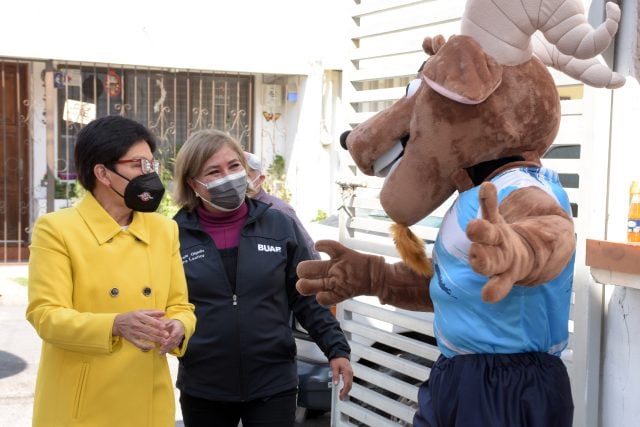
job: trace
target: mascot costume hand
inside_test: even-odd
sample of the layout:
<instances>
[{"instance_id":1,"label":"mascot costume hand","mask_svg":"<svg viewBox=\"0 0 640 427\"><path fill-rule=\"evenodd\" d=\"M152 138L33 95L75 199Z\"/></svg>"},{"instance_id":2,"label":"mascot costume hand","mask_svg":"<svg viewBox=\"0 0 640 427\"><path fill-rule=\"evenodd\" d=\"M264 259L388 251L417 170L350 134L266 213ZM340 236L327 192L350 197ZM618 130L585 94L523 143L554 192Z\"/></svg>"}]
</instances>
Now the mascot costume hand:
<instances>
[{"instance_id":1,"label":"mascot costume hand","mask_svg":"<svg viewBox=\"0 0 640 427\"><path fill-rule=\"evenodd\" d=\"M572 426L573 408L568 373L559 356L568 343L568 323L576 241L569 201L556 173L542 166L540 159L556 137L560 121L560 102L555 84L546 66L551 66L593 87L622 87L625 79L598 61L597 56L609 45L617 30L621 10L614 2L606 2L606 20L594 30L586 21L580 0L468 0L462 19L460 36L425 38L422 47L429 57L403 98L345 134L341 142L364 174L386 176L379 198L387 215L395 222L391 232L403 262L388 265L382 257L362 254L330 241L317 242L317 249L329 253L330 259L300 263L298 289L302 294L316 294L320 304L333 304L358 295L377 295L381 302L412 310L434 311L434 331L441 354L419 392L415 426ZM444 218L430 259L425 253L423 243L408 228L435 210L457 191L458 196Z\"/></svg>"}]
</instances>

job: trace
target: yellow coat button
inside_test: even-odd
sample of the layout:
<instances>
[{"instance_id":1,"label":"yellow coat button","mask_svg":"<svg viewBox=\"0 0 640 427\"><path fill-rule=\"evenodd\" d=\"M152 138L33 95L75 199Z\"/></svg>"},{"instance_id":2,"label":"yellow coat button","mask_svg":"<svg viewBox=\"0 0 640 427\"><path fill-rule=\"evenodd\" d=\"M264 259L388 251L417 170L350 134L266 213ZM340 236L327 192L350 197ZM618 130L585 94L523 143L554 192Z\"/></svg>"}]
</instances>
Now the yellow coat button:
<instances>
[{"instance_id":1,"label":"yellow coat button","mask_svg":"<svg viewBox=\"0 0 640 427\"><path fill-rule=\"evenodd\" d=\"M150 296L152 292L150 287L145 287L142 292L144 296Z\"/></svg>"},{"instance_id":2,"label":"yellow coat button","mask_svg":"<svg viewBox=\"0 0 640 427\"><path fill-rule=\"evenodd\" d=\"M109 292L112 297L117 297L119 294L119 289L115 287L113 288L111 288Z\"/></svg>"}]
</instances>

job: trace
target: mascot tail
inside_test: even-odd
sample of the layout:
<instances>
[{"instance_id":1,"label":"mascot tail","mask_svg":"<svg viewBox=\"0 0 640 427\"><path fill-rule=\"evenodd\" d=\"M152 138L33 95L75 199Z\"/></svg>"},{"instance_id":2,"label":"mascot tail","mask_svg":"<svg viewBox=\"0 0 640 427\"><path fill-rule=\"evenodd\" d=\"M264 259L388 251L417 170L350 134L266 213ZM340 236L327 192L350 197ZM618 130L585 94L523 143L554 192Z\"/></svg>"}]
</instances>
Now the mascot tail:
<instances>
[{"instance_id":1,"label":"mascot tail","mask_svg":"<svg viewBox=\"0 0 640 427\"><path fill-rule=\"evenodd\" d=\"M432 263L426 255L424 242L411 231L407 226L399 224L393 224L391 227L391 233L396 247L404 263L417 273L427 277L431 277L433 273Z\"/></svg>"}]
</instances>

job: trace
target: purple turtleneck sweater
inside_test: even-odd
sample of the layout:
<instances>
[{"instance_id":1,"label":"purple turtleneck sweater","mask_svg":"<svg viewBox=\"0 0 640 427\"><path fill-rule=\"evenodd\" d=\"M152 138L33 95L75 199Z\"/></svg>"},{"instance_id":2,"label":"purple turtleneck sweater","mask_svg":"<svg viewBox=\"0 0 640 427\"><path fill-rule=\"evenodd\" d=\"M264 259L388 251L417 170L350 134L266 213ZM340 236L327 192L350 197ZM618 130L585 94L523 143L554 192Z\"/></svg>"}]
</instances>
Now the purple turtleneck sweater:
<instances>
[{"instance_id":1,"label":"purple turtleneck sweater","mask_svg":"<svg viewBox=\"0 0 640 427\"><path fill-rule=\"evenodd\" d=\"M232 212L227 212L213 213L208 211L201 205L196 210L200 224L204 231L208 233L213 239L218 249L225 249L238 247L240 239L240 232L244 224L248 214L248 206L244 202L238 209Z\"/></svg>"}]
</instances>

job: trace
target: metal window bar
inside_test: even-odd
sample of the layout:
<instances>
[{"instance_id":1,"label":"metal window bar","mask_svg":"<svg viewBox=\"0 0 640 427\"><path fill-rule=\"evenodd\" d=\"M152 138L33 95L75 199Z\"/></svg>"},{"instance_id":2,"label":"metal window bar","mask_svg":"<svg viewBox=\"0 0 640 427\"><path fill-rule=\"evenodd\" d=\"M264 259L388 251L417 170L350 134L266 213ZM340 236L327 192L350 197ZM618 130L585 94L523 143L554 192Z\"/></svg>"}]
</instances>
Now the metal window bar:
<instances>
[{"instance_id":1,"label":"metal window bar","mask_svg":"<svg viewBox=\"0 0 640 427\"><path fill-rule=\"evenodd\" d=\"M67 101L72 100L77 96L82 103L86 102L94 105L97 117L112 114L128 116L145 124L158 139L158 154L165 165L169 165L177 150L190 134L198 129L217 128L227 132L237 139L247 149L251 150L252 106L251 98L253 87L252 77L238 74L230 75L200 71L196 73L188 72L117 67L109 64L103 66L65 63L59 66L59 70L73 70L81 76L78 89L65 86L65 90L58 93L58 107L62 111ZM85 123L68 122L61 118L59 122L61 129L58 151L58 179L73 179L73 142L78 131Z\"/></svg>"},{"instance_id":2,"label":"metal window bar","mask_svg":"<svg viewBox=\"0 0 640 427\"><path fill-rule=\"evenodd\" d=\"M172 170L174 154L194 130L215 128L227 132L234 137L250 152L253 147L253 113L254 77L249 74L159 69L122 65L59 61L52 63L55 77L49 88L46 83L45 74L36 70L47 68L44 61L0 58L0 155L2 159L0 171L0 262L24 262L29 258L27 249L31 224L41 212L69 205L75 197L75 167L73 157L77 132L94 116L88 116L83 120L65 118L71 106L68 102L95 108L95 117L117 114L129 117L148 126L158 139L159 154L164 166ZM47 189L48 177L34 175L40 153L38 135L45 130L46 119L53 120L46 130L46 139L53 141L54 151L51 167L55 178ZM54 94L53 101L42 104L36 102L42 91ZM42 198L42 191L49 194L46 199ZM33 118L35 109L39 121ZM30 184L34 179L37 185Z\"/></svg>"}]
</instances>

